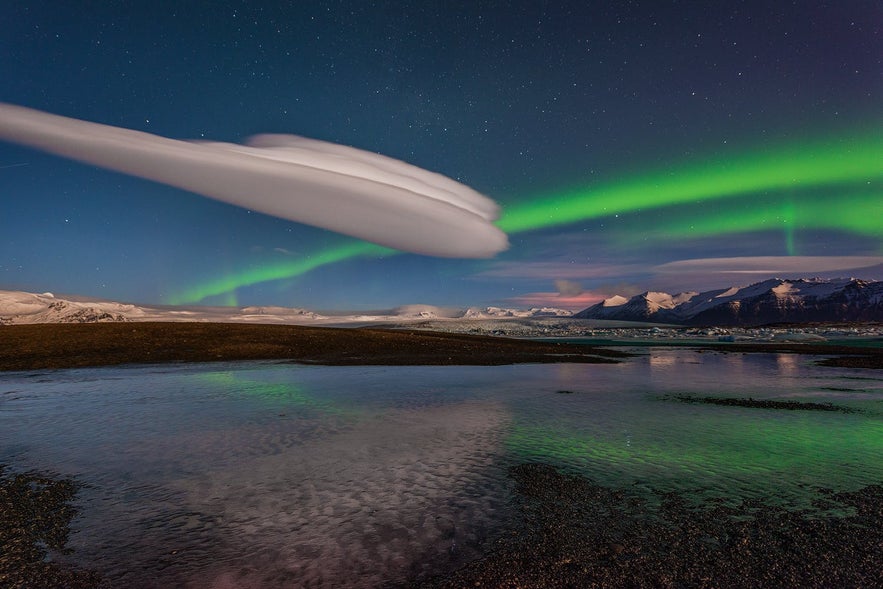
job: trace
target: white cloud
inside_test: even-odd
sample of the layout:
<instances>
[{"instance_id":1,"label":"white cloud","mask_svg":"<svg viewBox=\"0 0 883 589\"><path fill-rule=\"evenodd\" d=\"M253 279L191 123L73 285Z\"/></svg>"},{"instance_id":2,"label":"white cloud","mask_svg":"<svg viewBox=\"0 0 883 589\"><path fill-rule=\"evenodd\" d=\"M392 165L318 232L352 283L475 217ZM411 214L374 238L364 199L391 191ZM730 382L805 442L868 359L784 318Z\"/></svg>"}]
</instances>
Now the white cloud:
<instances>
[{"instance_id":1,"label":"white cloud","mask_svg":"<svg viewBox=\"0 0 883 589\"><path fill-rule=\"evenodd\" d=\"M508 247L506 235L491 223L499 214L496 202L455 181L398 160L352 148L289 135L259 135L246 145L180 141L132 130L93 123L0 103L0 138L101 167L149 179L263 213L332 230L403 251L435 256L476 258L492 256Z\"/></svg>"}]
</instances>

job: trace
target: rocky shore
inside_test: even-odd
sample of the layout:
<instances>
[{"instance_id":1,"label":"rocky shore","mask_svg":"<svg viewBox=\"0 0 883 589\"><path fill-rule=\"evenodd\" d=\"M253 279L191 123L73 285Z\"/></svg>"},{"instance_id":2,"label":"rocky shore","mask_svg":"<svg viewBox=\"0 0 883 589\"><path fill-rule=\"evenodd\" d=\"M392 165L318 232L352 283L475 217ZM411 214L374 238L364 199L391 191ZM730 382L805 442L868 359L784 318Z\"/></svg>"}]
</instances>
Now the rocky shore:
<instances>
[{"instance_id":1,"label":"rocky shore","mask_svg":"<svg viewBox=\"0 0 883 589\"><path fill-rule=\"evenodd\" d=\"M669 493L650 501L624 490L605 488L579 476L565 474L545 464L521 464L509 470L515 486L516 519L487 550L487 555L446 577L412 583L412 587L435 588L489 587L586 588L655 587L665 588L830 587L883 587L880 573L880 556L883 552L883 487L876 485L852 492L819 491L814 510L787 510L760 500L731 505L722 501L698 504L679 494Z\"/></svg>"},{"instance_id":2,"label":"rocky shore","mask_svg":"<svg viewBox=\"0 0 883 589\"><path fill-rule=\"evenodd\" d=\"M71 504L77 489L77 484L73 480L53 478L33 473L7 474L3 465L0 465L0 587L11 589L86 589L98 586L100 579L94 572L60 564L49 558L50 552L64 554L70 531L69 524L76 512Z\"/></svg>"},{"instance_id":3,"label":"rocky shore","mask_svg":"<svg viewBox=\"0 0 883 589\"><path fill-rule=\"evenodd\" d=\"M883 548L883 487L875 484L853 492L835 492L819 489L812 508L791 511L757 499L736 503L720 500L700 503L678 493L661 493L649 499L622 489L604 488L583 477L562 472L547 464L527 463L512 467L508 473L514 483L513 503L516 516L488 546L482 557L449 574L429 579L415 579L403 586L428 589L472 587L591 588L649 587L678 588L806 587L883 587L879 574L879 557ZM96 572L53 561L52 555L64 554L74 510L71 504L78 485L73 481L31 473L10 475L0 468L0 586L12 589L88 589L106 586Z\"/></svg>"}]
</instances>

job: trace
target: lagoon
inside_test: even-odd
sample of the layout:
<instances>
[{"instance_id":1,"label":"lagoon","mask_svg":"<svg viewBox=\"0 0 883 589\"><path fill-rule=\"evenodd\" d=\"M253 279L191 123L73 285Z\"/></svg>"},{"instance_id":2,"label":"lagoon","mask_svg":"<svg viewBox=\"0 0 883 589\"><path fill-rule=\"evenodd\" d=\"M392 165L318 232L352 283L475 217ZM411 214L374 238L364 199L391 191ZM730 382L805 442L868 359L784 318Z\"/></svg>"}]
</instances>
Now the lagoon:
<instances>
[{"instance_id":1,"label":"lagoon","mask_svg":"<svg viewBox=\"0 0 883 589\"><path fill-rule=\"evenodd\" d=\"M74 478L81 483L68 556L55 556L99 571L113 587L357 587L419 579L450 570L479 556L511 516L512 483L507 469L522 463L544 463L638 495L676 490L696 498L761 498L792 509L807 506L818 488L848 491L883 482L883 380L879 371L818 367L812 357L787 354L733 354L660 347L630 350L639 354L617 365L560 364L483 367L327 367L268 362L163 365L5 373L0 376L0 462L15 471L37 470ZM782 410L679 402L677 396L790 400L833 404L845 411Z\"/></svg>"}]
</instances>

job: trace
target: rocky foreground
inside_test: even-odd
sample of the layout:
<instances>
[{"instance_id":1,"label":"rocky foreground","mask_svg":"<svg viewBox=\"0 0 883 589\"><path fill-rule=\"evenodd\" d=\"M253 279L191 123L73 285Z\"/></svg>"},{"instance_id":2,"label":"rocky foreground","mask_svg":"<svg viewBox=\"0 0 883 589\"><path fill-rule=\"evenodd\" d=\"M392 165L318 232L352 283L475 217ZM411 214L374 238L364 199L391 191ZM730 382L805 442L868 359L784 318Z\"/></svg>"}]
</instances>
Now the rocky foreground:
<instances>
[{"instance_id":1,"label":"rocky foreground","mask_svg":"<svg viewBox=\"0 0 883 589\"><path fill-rule=\"evenodd\" d=\"M63 554L67 552L66 546L70 532L70 523L76 512L71 504L79 485L70 479L60 479L33 473L6 474L4 465L0 465L0 587L12 589L90 589L99 585L100 577L92 571L58 563L48 557L49 551Z\"/></svg>"},{"instance_id":2,"label":"rocky foreground","mask_svg":"<svg viewBox=\"0 0 883 589\"><path fill-rule=\"evenodd\" d=\"M513 499L516 517L502 525L502 531L486 548L484 556L447 575L428 579L414 579L405 586L440 589L468 587L595 588L645 587L677 588L814 587L883 587L879 574L880 555L883 551L883 487L876 485L852 492L819 491L813 509L788 510L757 500L738 503L710 502L699 504L680 494L665 493L652 500L620 490L600 486L583 477L562 473L549 465L527 463L512 467L508 473L515 485ZM97 572L47 559L47 552L65 553L77 484L73 481L34 474L8 475L0 468L0 586L18 589L33 588L95 589L105 586Z\"/></svg>"},{"instance_id":3,"label":"rocky foreground","mask_svg":"<svg viewBox=\"0 0 883 589\"><path fill-rule=\"evenodd\" d=\"M836 493L820 490L813 510L788 510L757 500L728 505L721 502L696 505L683 495L671 493L660 495L655 503L621 490L602 487L582 477L565 474L546 464L520 464L509 471L514 482L517 517L489 548L485 556L448 576L414 584L419 587L446 588L476 587L589 588L656 587L664 588L829 587L883 587L880 575L880 556L883 552L883 487L876 485L853 492Z\"/></svg>"}]
</instances>

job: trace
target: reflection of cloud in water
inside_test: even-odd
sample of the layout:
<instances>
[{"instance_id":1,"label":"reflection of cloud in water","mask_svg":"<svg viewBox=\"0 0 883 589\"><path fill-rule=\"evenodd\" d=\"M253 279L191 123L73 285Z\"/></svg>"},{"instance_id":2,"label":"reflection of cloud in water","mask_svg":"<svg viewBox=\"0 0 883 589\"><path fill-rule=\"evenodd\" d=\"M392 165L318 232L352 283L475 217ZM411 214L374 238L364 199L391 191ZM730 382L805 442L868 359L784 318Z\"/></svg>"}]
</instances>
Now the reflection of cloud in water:
<instances>
[{"instance_id":1,"label":"reflection of cloud in water","mask_svg":"<svg viewBox=\"0 0 883 589\"><path fill-rule=\"evenodd\" d=\"M416 411L403 411L361 421L346 431L254 459L234 462L173 483L192 512L208 514L220 520L215 539L221 546L216 565L190 581L196 586L241 587L294 584L325 583L329 586L371 586L410 572L418 561L439 563L464 554L464 547L475 541L471 531L478 522L488 523L499 506L500 495L489 490L501 483L501 472L488 481L486 469L493 465L506 415L498 404L471 402Z\"/></svg>"},{"instance_id":2,"label":"reflection of cloud in water","mask_svg":"<svg viewBox=\"0 0 883 589\"><path fill-rule=\"evenodd\" d=\"M784 376L795 376L799 370L799 357L795 354L776 354L776 363L780 374Z\"/></svg>"},{"instance_id":3,"label":"reflection of cloud in water","mask_svg":"<svg viewBox=\"0 0 883 589\"><path fill-rule=\"evenodd\" d=\"M649 357L649 365L651 369L669 369L675 366L678 358L673 355L660 354L653 350Z\"/></svg>"},{"instance_id":4,"label":"reflection of cloud in water","mask_svg":"<svg viewBox=\"0 0 883 589\"><path fill-rule=\"evenodd\" d=\"M551 364L549 369L554 370L556 380L563 382L573 381L575 382L579 382L584 378L585 372L585 365L574 363Z\"/></svg>"},{"instance_id":5,"label":"reflection of cloud in water","mask_svg":"<svg viewBox=\"0 0 883 589\"><path fill-rule=\"evenodd\" d=\"M253 363L207 366L128 367L4 375L0 388L8 390L0 416L3 458L10 464L77 477L83 481L69 557L106 575L110 586L134 589L174 587L270 587L374 585L382 578L399 579L469 555L470 535L509 515L501 506L508 484L499 463L542 461L574 469L602 484L668 490L707 489L711 496L749 498L774 494L788 505L801 506L815 486L846 490L880 482L883 441L877 405L883 381L870 371L845 371L816 367L809 358L788 355L700 353L677 349L653 352L673 360L651 368L651 355L638 355L619 365L476 367L297 367ZM733 398L834 400L868 412L854 414L770 410L661 401L665 395L710 395ZM785 377L778 360L797 371Z\"/></svg>"},{"instance_id":6,"label":"reflection of cloud in water","mask_svg":"<svg viewBox=\"0 0 883 589\"><path fill-rule=\"evenodd\" d=\"M699 349L695 350L690 354L684 354L676 349L650 348L647 365L651 373L656 373L661 376L667 374L678 374L688 370L696 371L698 367L704 366L710 362L715 363L720 369L737 374L743 371L744 355L740 353L731 353L724 351L714 351Z\"/></svg>"}]
</instances>

